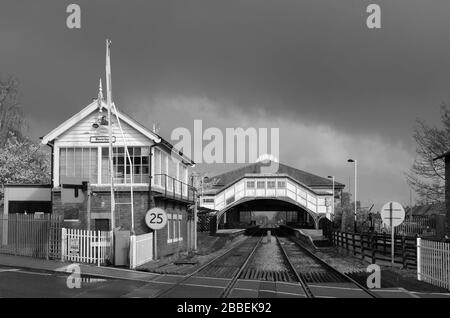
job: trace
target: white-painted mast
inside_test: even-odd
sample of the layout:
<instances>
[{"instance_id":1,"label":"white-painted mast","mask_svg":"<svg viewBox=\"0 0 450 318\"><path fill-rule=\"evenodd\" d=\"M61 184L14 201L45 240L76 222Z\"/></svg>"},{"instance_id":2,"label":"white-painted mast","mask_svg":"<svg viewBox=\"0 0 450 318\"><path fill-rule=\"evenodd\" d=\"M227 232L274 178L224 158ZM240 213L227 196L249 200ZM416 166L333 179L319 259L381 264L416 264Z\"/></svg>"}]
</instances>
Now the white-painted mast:
<instances>
[{"instance_id":1,"label":"white-painted mast","mask_svg":"<svg viewBox=\"0 0 450 318\"><path fill-rule=\"evenodd\" d=\"M111 212L110 219L111 217L111 230L114 230L115 226L115 209L114 186L114 171L113 162L112 131L112 119L111 115L112 105L111 65L110 64L110 50L111 42L108 38L106 41L106 79L107 99L106 97L108 116L108 121L109 143L109 164L110 180Z\"/></svg>"},{"instance_id":2,"label":"white-painted mast","mask_svg":"<svg viewBox=\"0 0 450 318\"><path fill-rule=\"evenodd\" d=\"M115 207L114 188L113 163L112 156L113 158L112 145L112 111L114 111L115 116L118 126L120 132L122 137L126 155L130 168L130 203L116 203L119 204L130 204L131 214L131 234L134 235L134 195L133 191L134 177L133 179L134 169L133 162L128 149L125 136L123 132L117 110L113 101L112 102L111 79L110 50L111 41L107 40L106 70L107 82L107 100L108 116L109 138L109 158L111 175L111 228L114 229L115 225L115 221L114 217L115 213ZM126 182L126 168L127 164L125 159L125 169L124 173L125 177L125 184Z\"/></svg>"},{"instance_id":3,"label":"white-painted mast","mask_svg":"<svg viewBox=\"0 0 450 318\"><path fill-rule=\"evenodd\" d=\"M134 226L134 194L133 190L134 180L133 173L134 175L134 168L132 159L129 153L128 146L127 147L125 136L123 132L118 114L117 110L114 103L112 103L112 105L119 129L121 133L125 149L126 156L129 161L130 169L130 194L131 216L131 235L135 235ZM126 175L126 163L125 165L125 177ZM125 181L126 183L126 178Z\"/></svg>"}]
</instances>

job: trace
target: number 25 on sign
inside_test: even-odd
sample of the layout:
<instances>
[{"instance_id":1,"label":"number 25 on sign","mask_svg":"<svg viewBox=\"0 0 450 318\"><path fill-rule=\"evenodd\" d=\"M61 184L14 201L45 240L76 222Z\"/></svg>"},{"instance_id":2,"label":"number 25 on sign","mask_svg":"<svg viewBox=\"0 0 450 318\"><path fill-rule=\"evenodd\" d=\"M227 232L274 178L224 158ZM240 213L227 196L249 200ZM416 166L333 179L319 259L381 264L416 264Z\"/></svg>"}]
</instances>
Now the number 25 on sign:
<instances>
[{"instance_id":1,"label":"number 25 on sign","mask_svg":"<svg viewBox=\"0 0 450 318\"><path fill-rule=\"evenodd\" d=\"M159 230L165 227L167 223L167 216L166 212L162 209L157 207L150 209L147 213L145 217L145 221L148 227L154 230Z\"/></svg>"}]
</instances>

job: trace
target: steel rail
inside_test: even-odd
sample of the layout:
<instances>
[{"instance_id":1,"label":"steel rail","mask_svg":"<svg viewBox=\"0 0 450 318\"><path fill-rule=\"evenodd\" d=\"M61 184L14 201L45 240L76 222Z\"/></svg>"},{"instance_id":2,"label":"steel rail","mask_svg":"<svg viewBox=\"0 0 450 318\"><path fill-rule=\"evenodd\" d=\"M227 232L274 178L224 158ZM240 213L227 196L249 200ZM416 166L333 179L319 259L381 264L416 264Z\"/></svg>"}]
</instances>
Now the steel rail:
<instances>
[{"instance_id":1,"label":"steel rail","mask_svg":"<svg viewBox=\"0 0 450 318\"><path fill-rule=\"evenodd\" d=\"M224 252L201 266L191 273L185 276L179 281L167 289L163 290L161 293L157 294L154 298L160 298L172 291L176 288L180 286L181 284L201 271L215 262L219 259L225 256L234 250L238 248L250 239L252 237L249 237L242 242L232 247Z\"/></svg>"},{"instance_id":2,"label":"steel rail","mask_svg":"<svg viewBox=\"0 0 450 318\"><path fill-rule=\"evenodd\" d=\"M275 234L276 239L279 246L285 258L296 277L298 281L298 282L304 291L307 298L312 298L316 297L314 295L311 291L308 285L302 277L300 276L298 272L295 268L287 254L278 237L279 236Z\"/></svg>"},{"instance_id":3,"label":"steel rail","mask_svg":"<svg viewBox=\"0 0 450 318\"><path fill-rule=\"evenodd\" d=\"M263 235L261 235L261 236L249 254L237 273L235 274L222 292L220 296L220 298L227 298L230 294L231 292L234 288L241 274L254 254L260 243L262 239Z\"/></svg>"},{"instance_id":4,"label":"steel rail","mask_svg":"<svg viewBox=\"0 0 450 318\"><path fill-rule=\"evenodd\" d=\"M369 295L373 298L382 298L379 296L372 292L367 288L362 285L353 279L349 276L343 273L332 266L322 259L306 248L299 242L298 241L293 239L289 236L287 234L287 238L294 242L298 247L321 265L331 272L335 273L336 274L342 278L352 283ZM287 233L283 231L285 234Z\"/></svg>"}]
</instances>

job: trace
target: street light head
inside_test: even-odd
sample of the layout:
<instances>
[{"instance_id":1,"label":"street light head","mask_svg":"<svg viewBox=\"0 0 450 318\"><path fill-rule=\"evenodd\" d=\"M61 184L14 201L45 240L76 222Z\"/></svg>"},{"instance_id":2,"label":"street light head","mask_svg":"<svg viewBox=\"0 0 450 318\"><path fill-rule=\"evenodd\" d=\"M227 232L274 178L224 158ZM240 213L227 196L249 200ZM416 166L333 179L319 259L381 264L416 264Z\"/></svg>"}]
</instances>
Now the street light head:
<instances>
[{"instance_id":1,"label":"street light head","mask_svg":"<svg viewBox=\"0 0 450 318\"><path fill-rule=\"evenodd\" d=\"M328 178L334 178L334 176L328 176Z\"/></svg>"},{"instance_id":2,"label":"street light head","mask_svg":"<svg viewBox=\"0 0 450 318\"><path fill-rule=\"evenodd\" d=\"M356 161L352 159L348 159L348 162L354 162Z\"/></svg>"}]
</instances>

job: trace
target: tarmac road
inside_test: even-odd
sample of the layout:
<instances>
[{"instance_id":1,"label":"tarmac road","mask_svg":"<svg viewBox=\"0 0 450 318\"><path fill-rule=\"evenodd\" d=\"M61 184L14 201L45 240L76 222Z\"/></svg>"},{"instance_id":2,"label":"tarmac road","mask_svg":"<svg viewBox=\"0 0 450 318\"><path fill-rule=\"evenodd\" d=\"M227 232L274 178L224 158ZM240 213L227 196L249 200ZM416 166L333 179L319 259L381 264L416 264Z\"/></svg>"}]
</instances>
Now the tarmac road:
<instances>
[{"instance_id":1,"label":"tarmac road","mask_svg":"<svg viewBox=\"0 0 450 318\"><path fill-rule=\"evenodd\" d=\"M51 273L40 271L6 267L0 267L0 297L11 297L56 298L87 297L121 297L145 284L145 282L126 280L81 277L81 288L70 288L67 286L68 274L62 273Z\"/></svg>"},{"instance_id":2,"label":"tarmac road","mask_svg":"<svg viewBox=\"0 0 450 318\"><path fill-rule=\"evenodd\" d=\"M80 288L69 288L67 283L69 275L63 272L50 272L12 267L0 266L0 297L9 298L13 297L18 298L71 298L75 297L87 298L96 297L107 298L130 297L153 297L172 286L183 277L172 275L160 275L149 281L91 277L83 276L81 280ZM252 298L297 297L301 298L306 297L296 284L244 280L240 280L230 295L231 298ZM229 280L225 279L198 277L191 277L165 295L165 297L190 298L218 298ZM450 293L440 294L411 292L403 289L390 288L376 291L381 297L392 298L446 297L450 299ZM354 290L337 286L320 285L310 287L315 290L318 297L354 297Z\"/></svg>"}]
</instances>

